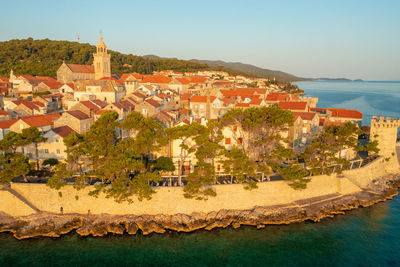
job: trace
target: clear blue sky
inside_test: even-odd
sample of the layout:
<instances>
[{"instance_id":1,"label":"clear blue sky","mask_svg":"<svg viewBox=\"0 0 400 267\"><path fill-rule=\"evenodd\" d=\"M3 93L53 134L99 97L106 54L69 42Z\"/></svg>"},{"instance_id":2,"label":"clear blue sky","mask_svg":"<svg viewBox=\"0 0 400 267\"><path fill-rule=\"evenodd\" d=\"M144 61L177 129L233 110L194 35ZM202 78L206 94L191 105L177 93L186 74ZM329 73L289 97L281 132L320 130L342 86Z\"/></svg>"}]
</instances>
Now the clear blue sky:
<instances>
[{"instance_id":1,"label":"clear blue sky","mask_svg":"<svg viewBox=\"0 0 400 267\"><path fill-rule=\"evenodd\" d=\"M71 0L65 1L1 0L0 31L0 41L25 38L63 40L75 41L78 32L82 42L96 44L101 30L109 49L139 55L153 54L165 57L175 57L183 59L206 59L243 62L266 68L280 70L304 77L338 77L359 78L371 80L400 80L400 0L280 0L268 1L255 0L237 1L233 0L195 1L153 0L131 1Z\"/></svg>"}]
</instances>

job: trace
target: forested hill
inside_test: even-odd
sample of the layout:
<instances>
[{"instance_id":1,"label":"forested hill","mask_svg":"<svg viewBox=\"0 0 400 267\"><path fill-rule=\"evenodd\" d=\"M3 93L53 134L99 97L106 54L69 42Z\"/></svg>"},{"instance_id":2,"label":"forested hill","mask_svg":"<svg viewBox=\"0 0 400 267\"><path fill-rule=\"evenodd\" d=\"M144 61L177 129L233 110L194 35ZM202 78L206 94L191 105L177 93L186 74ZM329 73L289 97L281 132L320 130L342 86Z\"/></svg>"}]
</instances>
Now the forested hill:
<instances>
[{"instance_id":1,"label":"forested hill","mask_svg":"<svg viewBox=\"0 0 400 267\"><path fill-rule=\"evenodd\" d=\"M29 74L37 76L55 76L57 70L64 60L68 63L81 64L87 65L92 64L93 58L92 54L95 52L95 46L76 42L62 41L53 41L48 39L40 40L34 40L28 37L28 39L0 42L0 76L7 77L12 68L16 74ZM228 71L231 75L237 75L254 76L247 73L230 69L223 67L210 67L206 64L183 60L174 59L152 58L137 56L130 54L128 55L110 50L111 56L111 65L113 73L125 73L136 72L144 74L148 74L155 70L165 70L169 69L182 72L189 71L205 70L207 69Z\"/></svg>"},{"instance_id":2,"label":"forested hill","mask_svg":"<svg viewBox=\"0 0 400 267\"><path fill-rule=\"evenodd\" d=\"M212 67L221 66L232 69L249 73L254 75L254 76L272 79L274 78L280 81L293 81L308 80L308 79L297 77L293 75L280 71L265 69L253 65L236 62L226 62L218 60L219 61L209 60L200 60L192 59L191 61L198 63L210 65L208 66Z\"/></svg>"}]
</instances>

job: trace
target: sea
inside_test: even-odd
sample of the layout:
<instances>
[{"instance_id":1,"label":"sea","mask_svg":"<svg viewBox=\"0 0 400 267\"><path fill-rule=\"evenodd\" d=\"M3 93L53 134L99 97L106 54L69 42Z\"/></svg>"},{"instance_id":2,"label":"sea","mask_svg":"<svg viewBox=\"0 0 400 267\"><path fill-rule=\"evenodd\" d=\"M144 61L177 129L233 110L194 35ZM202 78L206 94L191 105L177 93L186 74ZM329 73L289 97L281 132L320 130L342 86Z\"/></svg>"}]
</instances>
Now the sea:
<instances>
[{"instance_id":1,"label":"sea","mask_svg":"<svg viewBox=\"0 0 400 267\"><path fill-rule=\"evenodd\" d=\"M229 227L225 229L201 230L190 233L169 232L165 234L138 235L109 235L105 237L80 237L73 233L57 238L39 238L23 240L17 240L7 233L0 234L0 266L369 266L400 266L400 196L392 200L374 205L370 207L357 209L335 217L324 219L320 223L306 222L287 225L270 225L263 229L247 226L235 229ZM364 113L364 124L368 125L372 115L400 117L400 82L298 82L299 87L305 90L307 95L319 97L319 107L339 107L358 110Z\"/></svg>"}]
</instances>

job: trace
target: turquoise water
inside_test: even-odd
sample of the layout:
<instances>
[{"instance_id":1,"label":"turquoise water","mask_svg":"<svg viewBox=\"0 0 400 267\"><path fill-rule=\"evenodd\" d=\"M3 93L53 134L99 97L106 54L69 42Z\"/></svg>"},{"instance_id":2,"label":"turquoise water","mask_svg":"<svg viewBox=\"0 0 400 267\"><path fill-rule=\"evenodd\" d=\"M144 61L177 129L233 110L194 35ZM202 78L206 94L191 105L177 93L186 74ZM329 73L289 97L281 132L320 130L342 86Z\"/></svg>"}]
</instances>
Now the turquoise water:
<instances>
[{"instance_id":1,"label":"turquoise water","mask_svg":"<svg viewBox=\"0 0 400 267\"><path fill-rule=\"evenodd\" d=\"M303 223L281 226L268 226L264 229L258 230L253 227L245 227L238 229L221 229L209 231L199 231L192 233L173 233L162 235L109 236L101 238L81 238L74 234L55 239L46 238L27 240L17 240L6 234L0 234L0 266L98 266L102 265L119 266L149 265L162 266L168 265L185 266L213 266L217 265L232 266L384 266L400 266L400 198L396 196L394 200L363 209L358 209L331 219L326 219L319 223Z\"/></svg>"},{"instance_id":2,"label":"turquoise water","mask_svg":"<svg viewBox=\"0 0 400 267\"><path fill-rule=\"evenodd\" d=\"M58 239L46 238L23 240L16 240L9 234L0 234L0 266L130 266L143 265L164 266L168 265L185 266L257 266L400 266L400 198L397 197L390 201L362 209L355 210L331 219L325 219L319 223L310 222L279 226L268 226L264 229L258 230L253 227L243 227L239 229L220 229L209 231L197 231L193 233L171 233L163 235L108 236L101 238L90 237L82 238L74 234L64 236ZM319 106L331 106L358 109L368 116L375 114L389 116L400 116L400 83L386 83L363 82L359 83L329 82L303 82L298 85L309 94L320 98Z\"/></svg>"},{"instance_id":3,"label":"turquoise water","mask_svg":"<svg viewBox=\"0 0 400 267\"><path fill-rule=\"evenodd\" d=\"M301 82L295 83L310 96L319 97L318 107L328 107L356 109L363 113L363 124L368 126L373 115L378 115L396 117L400 117L400 82L378 82L374 81L358 82L319 82Z\"/></svg>"}]
</instances>

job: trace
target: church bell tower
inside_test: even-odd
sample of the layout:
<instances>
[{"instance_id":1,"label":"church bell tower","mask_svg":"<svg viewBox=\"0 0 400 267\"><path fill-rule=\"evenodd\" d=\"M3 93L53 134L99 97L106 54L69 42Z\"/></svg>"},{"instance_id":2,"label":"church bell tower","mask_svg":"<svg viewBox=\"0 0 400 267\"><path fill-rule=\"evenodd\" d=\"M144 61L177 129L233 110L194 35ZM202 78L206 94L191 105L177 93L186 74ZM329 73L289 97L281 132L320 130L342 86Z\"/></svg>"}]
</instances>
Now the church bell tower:
<instances>
[{"instance_id":1,"label":"church bell tower","mask_svg":"<svg viewBox=\"0 0 400 267\"><path fill-rule=\"evenodd\" d=\"M96 80L100 79L104 77L111 77L111 72L110 59L111 55L107 53L107 48L104 42L103 43L103 38L104 37L100 36L100 40L98 44L97 45L96 53L93 54L94 58L93 64L94 66L95 74L95 78Z\"/></svg>"}]
</instances>

